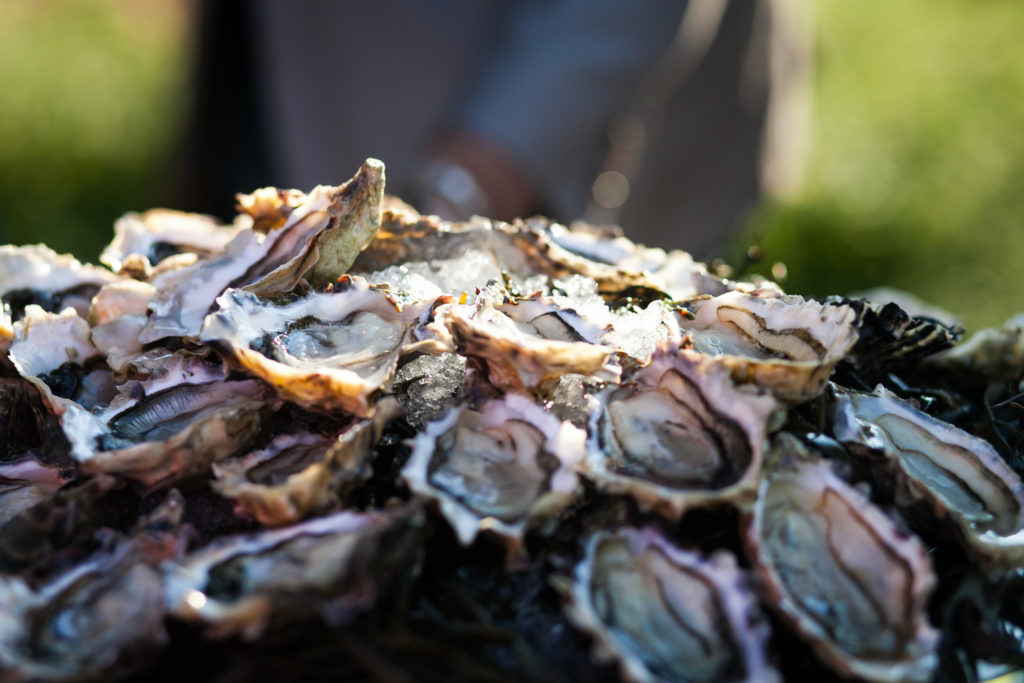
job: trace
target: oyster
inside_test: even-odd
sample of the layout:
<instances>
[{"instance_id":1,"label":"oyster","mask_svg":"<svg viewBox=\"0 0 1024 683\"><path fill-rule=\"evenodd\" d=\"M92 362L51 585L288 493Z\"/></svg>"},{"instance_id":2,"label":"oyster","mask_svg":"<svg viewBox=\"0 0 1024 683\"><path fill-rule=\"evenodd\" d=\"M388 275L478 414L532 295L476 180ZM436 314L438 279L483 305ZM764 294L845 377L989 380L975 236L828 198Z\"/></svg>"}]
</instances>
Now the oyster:
<instances>
[{"instance_id":1,"label":"oyster","mask_svg":"<svg viewBox=\"0 0 1024 683\"><path fill-rule=\"evenodd\" d=\"M729 292L713 298L701 299L691 302L694 318L681 320L681 328L692 336L694 348L700 352L718 356L732 369L733 378L739 382L756 384L791 402L801 402L819 395L824 389L832 370L857 340L853 310L847 307L825 305L796 296L781 296L772 290L758 290L749 293Z\"/></svg>"},{"instance_id":2,"label":"oyster","mask_svg":"<svg viewBox=\"0 0 1024 683\"><path fill-rule=\"evenodd\" d=\"M836 297L828 297L826 303L851 309L856 313L857 342L850 350L851 359L860 367L882 364L902 363L923 358L950 347L960 339L963 329L951 322L945 322L929 317L911 315L894 301L883 304L865 300Z\"/></svg>"},{"instance_id":3,"label":"oyster","mask_svg":"<svg viewBox=\"0 0 1024 683\"><path fill-rule=\"evenodd\" d=\"M359 513L344 511L288 527L245 535L221 537L177 562L163 563L165 603L169 612L178 618L205 623L211 636L220 637L237 634L249 639L260 636L274 617L277 621L291 615L317 613L329 623L343 623L372 605L379 590L405 566L419 531L420 517L416 511L403 508L384 512Z\"/></svg>"},{"instance_id":4,"label":"oyster","mask_svg":"<svg viewBox=\"0 0 1024 683\"><path fill-rule=\"evenodd\" d=\"M953 369L961 372L976 373L995 380L1024 380L1024 312L1012 317L999 327L981 330L974 334L962 344L953 349L932 357L929 362L939 369Z\"/></svg>"},{"instance_id":5,"label":"oyster","mask_svg":"<svg viewBox=\"0 0 1024 683\"><path fill-rule=\"evenodd\" d=\"M780 677L767 660L765 652L769 633L745 579L731 554L721 550L708 559L672 545L652 528L639 531L629 529L594 534L587 542L585 556L577 566L569 592L570 603L565 610L572 622L595 637L596 654L604 659L616 658L625 679L642 682L667 680L692 682L779 681Z\"/></svg>"},{"instance_id":6,"label":"oyster","mask_svg":"<svg viewBox=\"0 0 1024 683\"><path fill-rule=\"evenodd\" d=\"M24 379L0 378L0 524L45 499L69 480L76 464L68 455L68 447L57 420L43 404L36 389Z\"/></svg>"},{"instance_id":7,"label":"oyster","mask_svg":"<svg viewBox=\"0 0 1024 683\"><path fill-rule=\"evenodd\" d=\"M926 606L936 579L922 543L903 531L857 491L834 474L828 462L817 458L792 435L780 434L774 443L745 541L769 603L811 646L818 655L839 673L873 681L930 681L937 667L938 632L928 623Z\"/></svg>"},{"instance_id":8,"label":"oyster","mask_svg":"<svg viewBox=\"0 0 1024 683\"><path fill-rule=\"evenodd\" d=\"M61 554L74 556L81 554L81 547L95 546L104 520L100 511L107 496L118 489L118 482L114 477L101 475L81 481L72 482L34 505L15 514L0 527L0 572L7 574L18 574L33 580L41 576L48 577L58 563L53 560Z\"/></svg>"},{"instance_id":9,"label":"oyster","mask_svg":"<svg viewBox=\"0 0 1024 683\"><path fill-rule=\"evenodd\" d=\"M645 273L655 287L665 292L672 300L684 300L703 295L715 296L738 288L744 290L751 289L743 283L731 282L709 273L705 264L695 261L690 254L681 250L666 251L659 248L649 248L635 243L621 236L611 236L583 225L574 225L569 229L555 222L547 226L550 238L559 246L573 253L599 263L611 265L624 270Z\"/></svg>"},{"instance_id":10,"label":"oyster","mask_svg":"<svg viewBox=\"0 0 1024 683\"><path fill-rule=\"evenodd\" d=\"M446 263L461 273L476 273L475 286L500 275L519 288L532 291L526 283L541 283L580 274L594 280L601 295L612 302L628 297L644 304L668 297L644 273L593 260L562 247L551 236L549 223L541 219L509 224L476 217L465 223L450 223L433 216L421 216L406 206L383 211L379 235L359 257L352 270L373 279L370 274L376 272L382 277L391 278L402 273L397 269L412 270L445 289L443 283L450 283L457 279L439 270ZM463 290L471 292L474 286L461 286ZM473 263L472 268L465 262L467 258Z\"/></svg>"},{"instance_id":11,"label":"oyster","mask_svg":"<svg viewBox=\"0 0 1024 683\"><path fill-rule=\"evenodd\" d=\"M271 304L243 290L230 290L218 299L219 309L207 318L200 335L200 340L219 350L241 367L272 385L284 399L322 411L342 410L360 416L372 413L371 395L382 387L393 374L404 345L412 339L412 327L418 322L421 306L398 307L386 294L371 287L361 278L345 276L332 292L314 292L302 299L283 305Z\"/></svg>"},{"instance_id":12,"label":"oyster","mask_svg":"<svg viewBox=\"0 0 1024 683\"><path fill-rule=\"evenodd\" d=\"M165 641L162 581L158 571L135 557L130 544L112 553L100 553L36 590L19 577L0 574L0 668L6 680L80 680L107 672L122 658L139 654Z\"/></svg>"},{"instance_id":13,"label":"oyster","mask_svg":"<svg viewBox=\"0 0 1024 683\"><path fill-rule=\"evenodd\" d=\"M98 350L105 355L109 367L116 372L123 372L131 361L143 353L143 346L138 337L147 324L147 308L157 290L152 285L138 280L126 279L103 286L93 298L88 319L91 326L90 339Z\"/></svg>"},{"instance_id":14,"label":"oyster","mask_svg":"<svg viewBox=\"0 0 1024 683\"><path fill-rule=\"evenodd\" d=\"M245 287L257 294L272 296L289 292L304 278L315 287L331 282L345 271L365 243L372 238L379 225L379 204L383 190L383 165L369 159L349 182L339 187L317 186L303 204L291 211L284 223L264 234L252 228L240 232L221 251L210 258L168 272L152 281L159 291L150 304L151 316L138 341L145 344L167 337L196 337L204 318L220 294L229 287Z\"/></svg>"},{"instance_id":15,"label":"oyster","mask_svg":"<svg viewBox=\"0 0 1024 683\"><path fill-rule=\"evenodd\" d=\"M543 517L551 517L571 501L579 484L572 469L583 456L585 432L550 414L523 395L509 394L503 398L491 400L478 409L462 406L453 409L443 418L429 424L415 437L412 453L402 472L403 479L415 493L437 501L460 541L467 546L481 531L490 530L506 538L512 548L517 547L528 525Z\"/></svg>"},{"instance_id":16,"label":"oyster","mask_svg":"<svg viewBox=\"0 0 1024 683\"><path fill-rule=\"evenodd\" d=\"M543 305L533 306L536 300L529 300L521 309L516 303L506 302L501 287L479 292L474 305L447 304L438 308L437 313L447 327L460 353L477 361L485 367L490 381L498 387L520 391L567 373L585 374L607 381L616 381L621 371L614 361L614 349L586 342L586 335L595 336L600 332L575 313Z\"/></svg>"},{"instance_id":17,"label":"oyster","mask_svg":"<svg viewBox=\"0 0 1024 683\"><path fill-rule=\"evenodd\" d=\"M600 488L615 493L629 493L643 506L673 517L679 517L688 507L718 501L731 501L740 505L753 499L769 428L777 403L772 397L751 389L735 387L730 378L730 368L716 359L666 344L659 346L650 364L619 387L610 387L602 397L603 409L593 414L587 457L580 470Z\"/></svg>"},{"instance_id":18,"label":"oyster","mask_svg":"<svg viewBox=\"0 0 1024 683\"><path fill-rule=\"evenodd\" d=\"M162 209L152 209L141 214L129 212L116 221L114 227L115 237L100 255L100 261L111 268L114 272L131 271L133 275L146 275L149 270L169 257L183 253L194 254L202 258L207 258L223 250L243 227L237 224L233 226L222 226L213 217Z\"/></svg>"},{"instance_id":19,"label":"oyster","mask_svg":"<svg viewBox=\"0 0 1024 683\"><path fill-rule=\"evenodd\" d=\"M49 313L33 303L25 308L24 317L16 323L14 329L15 340L9 352L10 359L21 375L36 386L54 414L60 417L69 403L74 400L88 409L109 400L113 393L113 381L107 368L103 365L99 350L91 342L89 325L71 306L58 313Z\"/></svg>"},{"instance_id":20,"label":"oyster","mask_svg":"<svg viewBox=\"0 0 1024 683\"><path fill-rule=\"evenodd\" d=\"M293 523L315 511L322 510L337 502L345 490L369 478L369 459L386 423L401 413L400 407L394 399L381 399L373 417L356 421L340 435L327 435L308 433L283 434L275 438L267 447L240 458L225 461L212 465L216 480L212 482L213 489L224 496L236 500L240 510L253 516L264 526L280 526Z\"/></svg>"},{"instance_id":21,"label":"oyster","mask_svg":"<svg viewBox=\"0 0 1024 683\"><path fill-rule=\"evenodd\" d=\"M862 453L883 456L890 469L898 472L911 497L930 501L939 513L948 515L959 527L967 546L996 565L1017 565L1024 560L1024 484L988 442L928 415L879 386L873 394L836 388L833 416L835 437Z\"/></svg>"},{"instance_id":22,"label":"oyster","mask_svg":"<svg viewBox=\"0 0 1024 683\"><path fill-rule=\"evenodd\" d=\"M225 381L223 368L198 357L180 353L168 355L163 371L141 382L134 380L118 387L119 393L111 403L91 413L72 401L65 402L62 426L71 445L72 455L89 472L119 473L136 479L149 486L158 486L205 471L209 464L245 451L257 436L265 415L277 408L267 385L255 379Z\"/></svg>"},{"instance_id":23,"label":"oyster","mask_svg":"<svg viewBox=\"0 0 1024 683\"><path fill-rule=\"evenodd\" d=\"M61 255L42 245L15 247L7 245L0 247L0 300L9 307L13 320L21 319L27 305L36 304L48 312L56 313L70 306L83 318L87 315L92 297L102 286L117 280L117 276L103 268L81 263L69 255Z\"/></svg>"},{"instance_id":24,"label":"oyster","mask_svg":"<svg viewBox=\"0 0 1024 683\"><path fill-rule=\"evenodd\" d=\"M596 283L588 278L575 275L553 281L549 297L538 293L500 305L500 309L521 324L529 324L551 340L580 341L607 346L626 354L643 363L648 362L657 343L668 341L681 342L682 336L675 311L659 299L651 302L646 307L624 306L612 309L599 294Z\"/></svg>"}]
</instances>

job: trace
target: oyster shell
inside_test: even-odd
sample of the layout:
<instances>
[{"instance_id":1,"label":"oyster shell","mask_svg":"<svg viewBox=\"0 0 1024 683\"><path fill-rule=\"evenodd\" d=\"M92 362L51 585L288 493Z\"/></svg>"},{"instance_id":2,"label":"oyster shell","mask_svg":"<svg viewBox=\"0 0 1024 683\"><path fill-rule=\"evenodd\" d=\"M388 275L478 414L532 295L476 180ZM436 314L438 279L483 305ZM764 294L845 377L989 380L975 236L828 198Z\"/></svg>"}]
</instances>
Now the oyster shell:
<instances>
[{"instance_id":1,"label":"oyster shell","mask_svg":"<svg viewBox=\"0 0 1024 683\"><path fill-rule=\"evenodd\" d=\"M996 380L1014 380L1021 381L1024 377L1024 312L1011 317L1000 327L980 330L959 346L930 358L929 362L937 368L974 373Z\"/></svg>"},{"instance_id":2,"label":"oyster shell","mask_svg":"<svg viewBox=\"0 0 1024 683\"><path fill-rule=\"evenodd\" d=\"M101 552L37 589L19 577L0 574L0 672L6 681L77 680L96 677L107 672L123 657L140 654L165 640L162 580L159 571L138 559L129 543L111 553Z\"/></svg>"},{"instance_id":3,"label":"oyster shell","mask_svg":"<svg viewBox=\"0 0 1024 683\"><path fill-rule=\"evenodd\" d=\"M92 472L120 473L138 480L149 486L160 486L205 471L211 463L245 451L256 437L266 414L278 408L268 387L257 379L225 381L223 367L184 353L168 355L163 371L143 381L132 381L120 386L118 396L108 405L91 413L70 400L64 403L62 426L71 446L72 454L85 470Z\"/></svg>"},{"instance_id":4,"label":"oyster shell","mask_svg":"<svg viewBox=\"0 0 1024 683\"><path fill-rule=\"evenodd\" d=\"M167 337L194 337L198 335L204 318L220 294L229 287L245 287L257 294L272 296L289 292L304 278L315 287L331 282L345 271L365 243L372 238L379 225L379 204L383 189L383 164L369 159L351 180L339 187L318 186L306 197L306 201L290 213L282 225L263 234L252 228L240 232L215 256L168 272L152 281L159 291L149 306L152 314L138 341L145 344Z\"/></svg>"},{"instance_id":5,"label":"oyster shell","mask_svg":"<svg viewBox=\"0 0 1024 683\"><path fill-rule=\"evenodd\" d=\"M169 257L182 253L194 254L202 258L207 258L223 250L243 227L242 225L222 226L213 217L163 209L154 209L141 213L128 213L116 221L114 227L115 237L100 255L100 261L116 272L127 271L139 271L131 274L146 274L149 270Z\"/></svg>"},{"instance_id":6,"label":"oyster shell","mask_svg":"<svg viewBox=\"0 0 1024 683\"><path fill-rule=\"evenodd\" d=\"M91 361L100 359L100 352L91 342L89 324L70 306L58 314L46 312L34 303L26 307L24 317L14 325L15 340L9 352L10 359L21 375L38 388L42 396L56 416L62 416L68 404L73 400L88 408L109 401L113 394L113 381L109 371L101 362L97 368Z\"/></svg>"},{"instance_id":7,"label":"oyster shell","mask_svg":"<svg viewBox=\"0 0 1024 683\"><path fill-rule=\"evenodd\" d=\"M883 304L862 299L828 297L827 303L852 309L856 315L857 341L850 351L851 358L860 367L867 367L873 364L889 364L917 360L951 347L958 341L963 331L959 326L929 317L911 315L894 301Z\"/></svg>"},{"instance_id":8,"label":"oyster shell","mask_svg":"<svg viewBox=\"0 0 1024 683\"><path fill-rule=\"evenodd\" d=\"M898 472L911 497L930 501L939 513L948 515L957 524L968 547L998 566L1017 565L1024 560L1024 484L988 442L918 410L880 386L872 394L836 388L833 416L835 437L862 453L882 455L890 468Z\"/></svg>"},{"instance_id":9,"label":"oyster shell","mask_svg":"<svg viewBox=\"0 0 1024 683\"><path fill-rule=\"evenodd\" d=\"M230 290L218 299L219 309L207 318L200 335L202 341L216 348L242 368L272 385L282 397L309 408L324 411L342 410L360 416L367 416L373 411L370 397L390 379L405 344L411 340L413 326L418 322L420 306L399 307L383 292L369 286L360 278L344 276L338 288L330 292L314 292L302 299L283 305L271 304L243 290Z\"/></svg>"},{"instance_id":10,"label":"oyster shell","mask_svg":"<svg viewBox=\"0 0 1024 683\"><path fill-rule=\"evenodd\" d=\"M936 580L928 558L919 540L906 534L862 495L834 474L828 462L817 458L793 436L781 433L775 440L745 540L769 604L806 640L820 657L839 673L873 681L930 681L938 665L937 649L939 634L928 622L926 606Z\"/></svg>"},{"instance_id":11,"label":"oyster shell","mask_svg":"<svg viewBox=\"0 0 1024 683\"><path fill-rule=\"evenodd\" d=\"M69 480L76 465L68 456L68 446L55 417L47 410L33 385L24 380L12 378L0 378L0 525L44 499Z\"/></svg>"},{"instance_id":12,"label":"oyster shell","mask_svg":"<svg viewBox=\"0 0 1024 683\"><path fill-rule=\"evenodd\" d=\"M729 292L716 297L691 302L693 319L681 319L680 326L692 336L694 348L700 352L718 356L729 366L736 381L761 386L790 402L801 402L819 395L824 389L832 370L857 340L853 310L847 307L825 305L796 296L781 296L772 290L758 290L750 293Z\"/></svg>"},{"instance_id":13,"label":"oyster shell","mask_svg":"<svg viewBox=\"0 0 1024 683\"><path fill-rule=\"evenodd\" d=\"M42 245L15 247L7 245L0 247L0 300L10 308L12 320L21 319L27 305L34 304L49 312L55 313L70 306L84 318L88 313L91 298L102 286L117 280L117 276L103 268L81 263L69 255L61 255Z\"/></svg>"},{"instance_id":14,"label":"oyster shell","mask_svg":"<svg viewBox=\"0 0 1024 683\"><path fill-rule=\"evenodd\" d=\"M777 405L776 399L755 390L736 387L730 379L730 368L715 358L665 344L658 347L650 364L619 387L611 387L602 396L603 409L593 414L587 456L580 470L602 490L633 495L643 507L677 518L689 507L716 501L730 501L740 505L753 499L770 423Z\"/></svg>"},{"instance_id":15,"label":"oyster shell","mask_svg":"<svg viewBox=\"0 0 1024 683\"><path fill-rule=\"evenodd\" d=\"M572 468L583 457L585 432L550 414L524 395L508 394L504 398L491 400L478 409L462 406L453 409L443 418L429 424L414 439L412 453L402 472L402 477L415 493L437 501L462 544L469 545L480 531L489 530L505 537L513 548L517 547L528 525L539 518L552 516L571 501L579 484Z\"/></svg>"},{"instance_id":16,"label":"oyster shell","mask_svg":"<svg viewBox=\"0 0 1024 683\"><path fill-rule=\"evenodd\" d=\"M505 299L502 287L479 292L474 305L445 304L437 309L437 314L450 332L459 353L476 360L485 366L490 381L498 387L521 391L567 373L586 374L605 381L617 381L621 371L614 361L614 349L586 342L586 335L596 336L599 331L575 313L546 306L535 300L530 300L523 308Z\"/></svg>"},{"instance_id":17,"label":"oyster shell","mask_svg":"<svg viewBox=\"0 0 1024 683\"><path fill-rule=\"evenodd\" d=\"M704 295L716 296L738 288L744 291L752 288L743 283L732 282L711 274L705 264L695 261L689 253L681 250L666 251L662 249L645 247L621 236L611 236L592 229L585 225L573 225L570 229L553 222L547 228L550 237L559 246L575 254L596 262L615 266L620 269L645 273L655 287L665 292L672 300L683 300Z\"/></svg>"},{"instance_id":18,"label":"oyster shell","mask_svg":"<svg viewBox=\"0 0 1024 683\"><path fill-rule=\"evenodd\" d=\"M293 614L317 613L329 623L342 623L372 605L380 588L406 565L421 524L418 512L403 508L384 512L359 513L344 511L284 528L243 535L221 537L177 562L163 563L165 602L169 613L181 619L205 623L209 634L217 638L237 634L250 640L262 634L273 616L276 622Z\"/></svg>"},{"instance_id":19,"label":"oyster shell","mask_svg":"<svg viewBox=\"0 0 1024 683\"><path fill-rule=\"evenodd\" d=\"M369 458L387 422L401 414L400 405L393 399L381 399L373 417L357 421L339 435L304 433L282 434L264 448L240 458L225 461L212 465L216 480L212 482L212 488L222 495L236 500L239 510L254 517L264 526L280 526L293 523L315 511L322 510L337 502L344 490L369 478Z\"/></svg>"},{"instance_id":20,"label":"oyster shell","mask_svg":"<svg viewBox=\"0 0 1024 683\"><path fill-rule=\"evenodd\" d=\"M757 610L756 601L732 555L721 550L708 559L672 545L652 528L639 531L630 529L595 534L587 541L584 559L577 565L569 593L571 601L565 610L572 623L594 636L597 656L617 659L624 678L633 681L750 681L769 682L782 680L765 657L769 629Z\"/></svg>"}]
</instances>

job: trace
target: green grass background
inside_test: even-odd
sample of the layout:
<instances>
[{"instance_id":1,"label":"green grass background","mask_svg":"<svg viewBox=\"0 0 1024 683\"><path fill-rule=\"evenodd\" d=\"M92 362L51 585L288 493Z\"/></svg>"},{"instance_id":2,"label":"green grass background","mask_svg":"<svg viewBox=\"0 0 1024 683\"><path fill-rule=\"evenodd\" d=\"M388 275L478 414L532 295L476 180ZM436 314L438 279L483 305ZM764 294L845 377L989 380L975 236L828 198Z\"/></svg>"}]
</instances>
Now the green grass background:
<instances>
[{"instance_id":1,"label":"green grass background","mask_svg":"<svg viewBox=\"0 0 1024 683\"><path fill-rule=\"evenodd\" d=\"M961 316L969 328L997 324L1024 305L1024 3L1008 0L825 0L815 3L815 73L813 142L806 185L798 198L761 207L734 246L734 255L756 240L762 248L765 273L775 261L787 264L786 291L824 296L886 284L908 290ZM146 209L166 199L170 159L183 118L187 65L186 3L157 0L1 0L0 5L0 242L41 242L93 261L111 234L112 222L124 211Z\"/></svg>"}]
</instances>

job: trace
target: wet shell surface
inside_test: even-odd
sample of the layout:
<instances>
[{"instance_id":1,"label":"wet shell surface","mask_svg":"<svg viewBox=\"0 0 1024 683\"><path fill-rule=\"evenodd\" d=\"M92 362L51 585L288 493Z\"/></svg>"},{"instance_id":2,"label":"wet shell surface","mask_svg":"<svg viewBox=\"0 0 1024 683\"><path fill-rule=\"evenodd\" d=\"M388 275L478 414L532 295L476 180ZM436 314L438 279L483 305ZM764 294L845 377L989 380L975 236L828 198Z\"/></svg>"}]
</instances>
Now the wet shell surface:
<instances>
[{"instance_id":1,"label":"wet shell surface","mask_svg":"<svg viewBox=\"0 0 1024 683\"><path fill-rule=\"evenodd\" d=\"M715 297L695 301L693 318L681 320L681 327L692 336L694 349L719 357L731 368L734 379L766 388L785 400L801 402L819 395L824 389L832 370L857 340L854 324L855 313L850 307L825 305L796 296L780 296L777 291L763 290L749 293L734 291Z\"/></svg>"},{"instance_id":2,"label":"wet shell surface","mask_svg":"<svg viewBox=\"0 0 1024 683\"><path fill-rule=\"evenodd\" d=\"M736 387L730 379L730 369L713 358L665 344L659 347L651 363L636 373L630 382L609 389L602 396L602 409L594 413L587 457L581 469L600 489L632 495L642 506L678 518L689 507L711 503L730 502L741 505L751 500L758 481L769 425L778 403L770 395Z\"/></svg>"},{"instance_id":3,"label":"wet shell surface","mask_svg":"<svg viewBox=\"0 0 1024 683\"><path fill-rule=\"evenodd\" d=\"M402 475L413 491L437 502L462 543L469 544L480 531L491 531L518 545L530 521L553 515L570 502L577 491L578 481L573 468L583 457L585 432L545 411L524 395L508 394L503 399L490 401L478 409L462 406L453 409L444 417L427 425L414 441L412 453Z\"/></svg>"},{"instance_id":4,"label":"wet shell surface","mask_svg":"<svg viewBox=\"0 0 1024 683\"><path fill-rule=\"evenodd\" d=\"M569 591L568 615L575 624L593 635L598 656L616 659L625 677L633 681L685 681L690 682L781 681L765 655L769 629L757 610L756 601L734 557L723 551L708 558L674 546L652 529L634 530L595 533L586 543L585 556L577 566Z\"/></svg>"},{"instance_id":5,"label":"wet shell surface","mask_svg":"<svg viewBox=\"0 0 1024 683\"><path fill-rule=\"evenodd\" d=\"M786 433L776 438L746 538L751 558L772 607L837 671L871 681L928 681L938 665L936 650L939 635L929 622L925 609L936 579L922 543L896 526L883 512L831 471L833 467Z\"/></svg>"},{"instance_id":6,"label":"wet shell surface","mask_svg":"<svg viewBox=\"0 0 1024 683\"><path fill-rule=\"evenodd\" d=\"M340 290L322 293L315 292L300 300L281 306L270 304L243 290L230 290L218 299L219 309L206 319L199 339L220 349L238 365L273 386L281 397L307 407L330 411L338 409L364 417L372 412L370 397L388 381L396 368L403 345L409 342L420 312L420 307L399 307L383 292L370 287L360 278L350 278Z\"/></svg>"},{"instance_id":7,"label":"wet shell surface","mask_svg":"<svg viewBox=\"0 0 1024 683\"><path fill-rule=\"evenodd\" d=\"M834 412L835 430L838 439L869 453L880 453L906 484L912 497L930 501L940 513L948 514L959 527L968 547L996 565L1013 567L1024 560L1024 483L988 442L932 417L880 387L873 393L837 390Z\"/></svg>"}]
</instances>

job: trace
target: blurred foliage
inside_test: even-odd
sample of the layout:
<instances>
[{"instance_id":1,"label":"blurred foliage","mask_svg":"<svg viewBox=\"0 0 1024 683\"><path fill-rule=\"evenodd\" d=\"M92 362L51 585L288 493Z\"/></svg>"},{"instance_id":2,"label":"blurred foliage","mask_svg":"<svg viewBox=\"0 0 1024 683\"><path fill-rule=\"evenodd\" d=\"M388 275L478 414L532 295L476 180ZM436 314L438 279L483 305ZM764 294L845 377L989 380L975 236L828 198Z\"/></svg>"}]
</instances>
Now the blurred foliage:
<instances>
[{"instance_id":1,"label":"blurred foliage","mask_svg":"<svg viewBox=\"0 0 1024 683\"><path fill-rule=\"evenodd\" d=\"M149 208L167 196L163 189L169 177L168 163L183 114L180 95L185 73L183 33L184 3L155 0L3 0L0 4L0 196L0 242L27 243L45 242L56 250L94 261L112 234L113 221L125 211Z\"/></svg>"},{"instance_id":2,"label":"blurred foliage","mask_svg":"<svg viewBox=\"0 0 1024 683\"><path fill-rule=\"evenodd\" d=\"M1024 101L1024 3L956 0L924 0L843 2L833 0L816 4L815 130L806 188L798 200L766 206L754 216L745 243L758 239L763 251L762 273L776 261L787 264L786 291L826 295L885 285L907 290L960 316L969 329L1000 323L1012 313L1024 309Z\"/></svg>"}]
</instances>

